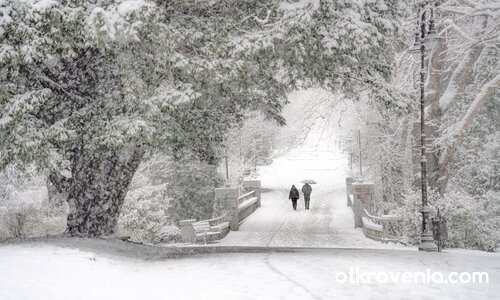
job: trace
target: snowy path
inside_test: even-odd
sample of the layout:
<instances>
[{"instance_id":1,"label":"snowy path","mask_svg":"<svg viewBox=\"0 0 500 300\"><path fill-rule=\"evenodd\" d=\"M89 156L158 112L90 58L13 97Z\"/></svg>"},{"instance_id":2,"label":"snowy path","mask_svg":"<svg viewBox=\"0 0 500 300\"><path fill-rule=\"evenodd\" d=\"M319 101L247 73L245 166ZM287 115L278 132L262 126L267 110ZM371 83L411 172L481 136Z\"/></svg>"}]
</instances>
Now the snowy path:
<instances>
[{"instance_id":1,"label":"snowy path","mask_svg":"<svg viewBox=\"0 0 500 300\"><path fill-rule=\"evenodd\" d=\"M500 255L474 251L447 251L448 253L425 253L414 251L386 250L304 249L292 252L246 253L225 253L189 256L181 259L166 259L142 260L139 252L143 247L136 245L127 245L127 254L137 252L137 258L123 257L121 251L109 256L108 250L116 246L110 242L105 252L100 246L85 246L86 240L73 240L74 248L64 248L44 243L9 245L0 245L0 300L77 299L272 299L399 299L496 299L500 290ZM429 269L433 272L462 272L480 271L489 273L489 284L439 284L413 283L336 282L337 274L350 272L351 268L359 268L363 272L425 272Z\"/></svg>"},{"instance_id":2,"label":"snowy path","mask_svg":"<svg viewBox=\"0 0 500 300\"><path fill-rule=\"evenodd\" d=\"M247 218L237 232L232 232L221 241L220 245L247 246L313 247L372 248L400 248L402 246L386 245L366 238L360 229L354 229L354 225L351 210L346 205L345 176L346 172L347 159L336 147L322 148L306 146L296 149L285 155L274 160L272 165L258 168L264 191L262 195L262 207ZM307 178L313 179L318 182L313 187L310 210L304 210L303 194L298 202L298 211L293 211L288 195L291 185L295 184L298 189L302 188L301 180Z\"/></svg>"}]
</instances>

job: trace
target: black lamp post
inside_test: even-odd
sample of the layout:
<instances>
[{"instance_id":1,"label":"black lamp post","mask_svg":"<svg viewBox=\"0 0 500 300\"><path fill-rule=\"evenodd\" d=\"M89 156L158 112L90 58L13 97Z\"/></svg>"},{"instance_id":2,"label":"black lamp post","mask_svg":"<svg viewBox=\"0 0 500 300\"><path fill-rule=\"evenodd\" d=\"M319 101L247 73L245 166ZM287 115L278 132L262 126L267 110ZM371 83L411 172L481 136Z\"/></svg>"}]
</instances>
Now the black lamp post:
<instances>
[{"instance_id":1,"label":"black lamp post","mask_svg":"<svg viewBox=\"0 0 500 300\"><path fill-rule=\"evenodd\" d=\"M434 28L433 9L426 3L419 15L418 20L420 32L416 31L415 41L414 45L410 48L409 52L414 55L420 58L420 118L421 158L420 162L421 166L421 171L422 217L422 225L421 242L419 246L419 251L426 251L430 252L437 251L437 247L434 241L432 231L430 227L429 209L427 195L426 153L425 116L425 77L426 73L425 62L425 52L433 50L436 46L438 41L438 37ZM430 11L430 18L427 18L427 11Z\"/></svg>"}]
</instances>

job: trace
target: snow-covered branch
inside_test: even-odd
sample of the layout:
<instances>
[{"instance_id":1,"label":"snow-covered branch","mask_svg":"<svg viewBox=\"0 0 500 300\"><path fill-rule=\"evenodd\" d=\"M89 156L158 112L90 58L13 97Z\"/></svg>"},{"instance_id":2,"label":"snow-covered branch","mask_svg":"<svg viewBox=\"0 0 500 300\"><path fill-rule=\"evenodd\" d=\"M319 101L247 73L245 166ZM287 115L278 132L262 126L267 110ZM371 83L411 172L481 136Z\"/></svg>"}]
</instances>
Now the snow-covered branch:
<instances>
[{"instance_id":1,"label":"snow-covered branch","mask_svg":"<svg viewBox=\"0 0 500 300\"><path fill-rule=\"evenodd\" d=\"M465 114L459 123L457 124L452 132L451 141L447 147L443 151L440 161L440 169L445 168L462 142L466 134L473 124L476 116L485 103L493 94L498 93L498 89L500 85L500 73L497 76L485 84L483 86L480 91L476 96L474 100Z\"/></svg>"},{"instance_id":2,"label":"snow-covered branch","mask_svg":"<svg viewBox=\"0 0 500 300\"><path fill-rule=\"evenodd\" d=\"M480 56L481 50L482 52L482 47L475 47L477 48L470 49L465 56L465 59L461 60L453 72L450 80L445 91L443 93L439 99L439 107L441 111L445 111L456 96L460 88L464 86L464 82L476 62Z\"/></svg>"}]
</instances>

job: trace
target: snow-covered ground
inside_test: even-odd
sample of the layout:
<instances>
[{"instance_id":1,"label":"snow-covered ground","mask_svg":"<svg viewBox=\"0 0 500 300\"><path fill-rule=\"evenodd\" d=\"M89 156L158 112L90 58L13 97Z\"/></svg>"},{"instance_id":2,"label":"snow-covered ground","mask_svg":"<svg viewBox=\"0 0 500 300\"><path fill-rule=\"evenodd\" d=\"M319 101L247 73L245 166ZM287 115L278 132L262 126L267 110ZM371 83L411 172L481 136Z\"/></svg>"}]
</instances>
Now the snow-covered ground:
<instances>
[{"instance_id":1,"label":"snow-covered ground","mask_svg":"<svg viewBox=\"0 0 500 300\"><path fill-rule=\"evenodd\" d=\"M500 256L496 254L468 251L441 253L428 253L400 250L305 249L288 252L203 254L174 259L143 260L138 253L136 258L122 257L117 250L114 255L103 254L97 248L92 251L36 243L32 245L0 245L0 299L51 299L229 299L438 299L496 299L500 290ZM340 283L335 280L339 271L346 273L357 266L361 271L392 272L436 271L447 272L483 271L489 273L489 284L482 284L368 283Z\"/></svg>"}]
</instances>

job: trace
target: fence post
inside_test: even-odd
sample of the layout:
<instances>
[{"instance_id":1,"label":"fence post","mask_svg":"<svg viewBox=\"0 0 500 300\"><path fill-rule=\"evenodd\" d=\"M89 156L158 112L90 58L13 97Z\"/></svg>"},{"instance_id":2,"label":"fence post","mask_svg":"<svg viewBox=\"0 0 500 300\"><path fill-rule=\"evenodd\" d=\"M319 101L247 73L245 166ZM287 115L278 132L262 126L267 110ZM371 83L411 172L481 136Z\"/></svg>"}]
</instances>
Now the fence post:
<instances>
[{"instance_id":1,"label":"fence post","mask_svg":"<svg viewBox=\"0 0 500 300\"><path fill-rule=\"evenodd\" d=\"M353 178L351 177L347 177L345 178L346 186L347 202L347 206L351 206L351 203L349 195L352 194L352 188Z\"/></svg>"},{"instance_id":2,"label":"fence post","mask_svg":"<svg viewBox=\"0 0 500 300\"><path fill-rule=\"evenodd\" d=\"M183 220L179 221L179 225L181 232L181 241L187 243L193 243L195 240L195 234L194 229L192 225L192 223L196 222L196 220L194 219L190 219L186 220Z\"/></svg>"},{"instance_id":3,"label":"fence post","mask_svg":"<svg viewBox=\"0 0 500 300\"><path fill-rule=\"evenodd\" d=\"M215 188L215 195L216 201L223 201L228 204L230 210L228 214L230 223L230 229L233 231L237 231L239 228L239 217L238 204L239 206L238 200L239 192L237 188L230 188L224 187L226 188Z\"/></svg>"},{"instance_id":4,"label":"fence post","mask_svg":"<svg viewBox=\"0 0 500 300\"><path fill-rule=\"evenodd\" d=\"M352 182L353 200L353 210L354 216L355 228L362 227L362 217L364 214L364 208L370 213L372 213L371 208L371 203L374 192L374 184L371 182Z\"/></svg>"},{"instance_id":5,"label":"fence post","mask_svg":"<svg viewBox=\"0 0 500 300\"><path fill-rule=\"evenodd\" d=\"M244 188L246 192L254 191L257 198L257 207L261 207L261 181L259 180L246 180L242 182L243 188Z\"/></svg>"}]
</instances>

